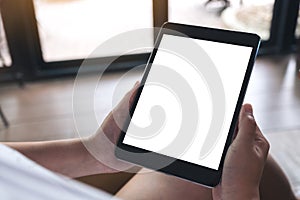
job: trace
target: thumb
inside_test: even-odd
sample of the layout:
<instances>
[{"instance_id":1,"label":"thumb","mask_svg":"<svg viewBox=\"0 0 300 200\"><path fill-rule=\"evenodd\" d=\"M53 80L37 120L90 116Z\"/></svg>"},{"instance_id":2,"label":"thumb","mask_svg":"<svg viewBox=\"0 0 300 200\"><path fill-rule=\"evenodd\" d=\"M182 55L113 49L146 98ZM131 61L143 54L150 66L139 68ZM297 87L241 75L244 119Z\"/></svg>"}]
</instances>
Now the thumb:
<instances>
[{"instance_id":1,"label":"thumb","mask_svg":"<svg viewBox=\"0 0 300 200\"><path fill-rule=\"evenodd\" d=\"M136 95L139 87L140 87L140 83L141 82L137 81L132 89L131 88L130 94L129 105L131 106L132 105Z\"/></svg>"},{"instance_id":2,"label":"thumb","mask_svg":"<svg viewBox=\"0 0 300 200\"><path fill-rule=\"evenodd\" d=\"M235 139L237 141L235 142L243 143L247 143L255 138L255 136L257 125L253 115L253 110L251 105L249 104L245 104L242 108L240 113L239 120L239 125L238 130L239 130Z\"/></svg>"}]
</instances>

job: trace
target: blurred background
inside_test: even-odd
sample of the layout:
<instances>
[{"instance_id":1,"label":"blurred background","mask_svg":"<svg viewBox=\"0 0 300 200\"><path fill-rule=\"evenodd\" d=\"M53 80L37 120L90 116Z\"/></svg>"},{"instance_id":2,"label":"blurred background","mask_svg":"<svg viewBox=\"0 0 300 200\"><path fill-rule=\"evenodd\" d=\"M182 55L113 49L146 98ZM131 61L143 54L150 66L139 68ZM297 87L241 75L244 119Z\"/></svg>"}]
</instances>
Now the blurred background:
<instances>
[{"instance_id":1,"label":"blurred background","mask_svg":"<svg viewBox=\"0 0 300 200\"><path fill-rule=\"evenodd\" d=\"M72 94L74 79L79 68L84 59L88 57L95 65L88 66L86 80L82 86L82 90L91 84L96 72L102 69L108 58L121 55L118 49L102 52L89 56L96 47L110 38L123 32L139 28L160 27L165 21L256 33L262 38L262 43L254 69L245 101L253 104L256 118L261 128L271 142L271 152L283 168L290 180L296 193L300 194L300 172L296 170L300 165L300 80L299 63L300 59L299 48L300 25L299 16L299 0L191 0L187 1L173 0L0 0L0 115L0 141L31 141L50 140L77 137L76 128L73 121L72 106ZM149 56L149 51L123 55L111 65L103 78L103 90L95 97L99 103L96 113L99 124L111 108L111 97L117 82L122 75L135 66L146 63ZM80 180L114 193L133 175L120 173L116 175L106 175L85 177ZM141 77L142 69L128 77L124 93ZM155 34L144 37L145 43L152 44L155 39ZM90 131L88 122L83 128L86 133Z\"/></svg>"},{"instance_id":2,"label":"blurred background","mask_svg":"<svg viewBox=\"0 0 300 200\"><path fill-rule=\"evenodd\" d=\"M13 1L1 0L1 12L0 35L1 61L0 66L13 69L19 62L18 71L25 80L31 80L43 77L55 76L65 74L76 73L76 67L100 44L113 36L132 29L152 27L160 27L166 21L249 32L255 33L261 36L263 43L259 54L278 54L295 52L300 31L298 24L298 2L293 0L288 2L279 0L191 0L184 2L177 0L145 0L141 1L135 0L120 1L116 0L107 1L101 0L35 0ZM110 52L103 52L93 56L100 59L104 57L120 54L117 50ZM133 56L130 60L141 61L146 57ZM154 41L150 36L147 40Z\"/></svg>"}]
</instances>

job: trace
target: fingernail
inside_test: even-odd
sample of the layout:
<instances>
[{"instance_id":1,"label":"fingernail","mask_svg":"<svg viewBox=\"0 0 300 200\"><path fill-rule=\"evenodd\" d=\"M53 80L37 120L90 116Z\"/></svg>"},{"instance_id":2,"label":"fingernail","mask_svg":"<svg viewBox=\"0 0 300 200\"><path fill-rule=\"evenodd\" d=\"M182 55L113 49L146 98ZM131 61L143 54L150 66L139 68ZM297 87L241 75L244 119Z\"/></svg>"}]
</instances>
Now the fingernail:
<instances>
[{"instance_id":1,"label":"fingernail","mask_svg":"<svg viewBox=\"0 0 300 200\"><path fill-rule=\"evenodd\" d=\"M253 109L251 105L249 104L245 104L244 107L244 111L247 113L253 114Z\"/></svg>"}]
</instances>

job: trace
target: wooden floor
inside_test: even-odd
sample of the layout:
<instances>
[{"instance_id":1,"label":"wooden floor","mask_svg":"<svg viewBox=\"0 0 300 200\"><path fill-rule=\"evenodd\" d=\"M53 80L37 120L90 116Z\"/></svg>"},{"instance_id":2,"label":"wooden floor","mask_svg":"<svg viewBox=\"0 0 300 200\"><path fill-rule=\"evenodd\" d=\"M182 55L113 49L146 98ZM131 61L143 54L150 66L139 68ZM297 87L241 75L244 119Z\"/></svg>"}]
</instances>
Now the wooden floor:
<instances>
[{"instance_id":1,"label":"wooden floor","mask_svg":"<svg viewBox=\"0 0 300 200\"><path fill-rule=\"evenodd\" d=\"M0 124L0 141L25 141L50 140L77 137L77 133L73 118L72 98L73 92L74 79L70 78L51 80L26 84L24 89L19 88L16 84L4 86L0 87L0 102L2 109L10 123L10 128L5 128L3 124ZM120 73L111 73L104 76L101 83L101 91L99 91L95 101L100 103L96 106L96 114L99 124L103 120L112 107L111 99L113 95L114 88L122 74ZM86 89L94 85L96 76L83 77L84 81L80 86L79 91L83 93L82 98L75 101L82 105L82 118L91 116L88 111L85 112L87 100L83 97ZM121 96L132 87L136 80L140 79L140 73L133 73L125 82ZM90 127L95 127L95 125L88 122L84 126L80 126L80 133L92 134Z\"/></svg>"},{"instance_id":2,"label":"wooden floor","mask_svg":"<svg viewBox=\"0 0 300 200\"><path fill-rule=\"evenodd\" d=\"M256 118L262 130L266 133L270 133L285 130L300 130L300 122L299 118L300 114L300 80L297 75L298 71L295 59L293 56L287 56L283 57L266 57L258 59L254 68L254 71L250 81L245 101L253 104Z\"/></svg>"},{"instance_id":3,"label":"wooden floor","mask_svg":"<svg viewBox=\"0 0 300 200\"><path fill-rule=\"evenodd\" d=\"M300 149L298 148L300 144L300 80L297 76L297 70L295 60L293 56L284 56L282 57L264 57L257 60L249 86L245 101L253 104L255 117L262 130L267 136L271 143L271 151L279 161L284 169L287 173L294 187L298 190L300 196L300 178L294 169L299 168L300 158ZM4 85L0 85L0 104L10 123L10 127L6 129L0 121L0 141L25 141L52 140L66 138L78 137L75 125L74 124L72 102L74 79L70 78L59 79L43 81L31 83L27 83L24 89L19 88L16 84ZM102 79L101 87L97 87L95 98L95 114L99 124L112 108L112 97L114 93L116 85L120 82L120 78L124 75L123 72L106 74ZM81 98L73 100L80 105L81 117L83 124L77 128L81 135L85 135L92 134L96 125L91 119L86 104L85 91L95 84L96 75L83 77L78 91L82 93ZM140 70L129 75L122 84L122 88L118 93L118 99L130 89L136 80L140 80L141 74Z\"/></svg>"}]
</instances>

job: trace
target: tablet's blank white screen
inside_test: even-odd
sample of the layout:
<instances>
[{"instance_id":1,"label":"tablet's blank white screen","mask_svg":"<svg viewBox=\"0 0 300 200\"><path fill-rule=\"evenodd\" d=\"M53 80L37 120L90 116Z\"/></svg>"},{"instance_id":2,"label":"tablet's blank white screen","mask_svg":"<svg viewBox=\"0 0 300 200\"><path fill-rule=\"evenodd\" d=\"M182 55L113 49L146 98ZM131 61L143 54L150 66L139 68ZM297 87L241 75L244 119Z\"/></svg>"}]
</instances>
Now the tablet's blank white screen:
<instances>
[{"instance_id":1,"label":"tablet's blank white screen","mask_svg":"<svg viewBox=\"0 0 300 200\"><path fill-rule=\"evenodd\" d=\"M197 129L193 134L194 136L188 146L184 147L184 151L180 154L173 154L172 151L163 154L192 163L217 170L219 166L231 122L247 67L251 53L252 47L242 46L210 41L195 39L164 34L162 38L144 87L128 128L127 133L124 138L123 143L150 151L160 153L164 148L172 146L172 143L176 138L182 122L182 112L184 108L175 92L169 90L167 85L163 86L159 84L160 80L163 84L167 78L171 78L169 73L159 77L153 77L156 75L151 71L158 70L162 66L166 66L182 76L191 88L197 101L198 107L194 107L199 110ZM178 44L189 41L192 40L200 46L205 52L208 57L203 56L201 59L206 59L210 58L219 74L222 82L225 94L225 98L219 100L225 102L225 113L221 131L217 135L215 144L211 148L207 156L203 158L199 158L199 153L204 144L214 114L213 110L214 106L211 99L210 87L201 73L201 68L192 64L181 56L171 51L165 51L165 46L172 42ZM164 109L165 115L165 121L163 125L157 133L150 133L151 137L137 137L131 134L135 126L141 127L141 131L146 127L150 126L153 121L158 119L151 119L151 109L157 105ZM179 148L177 144L171 148ZM190 49L186 48L187 54ZM154 84L154 79L157 84Z\"/></svg>"}]
</instances>

